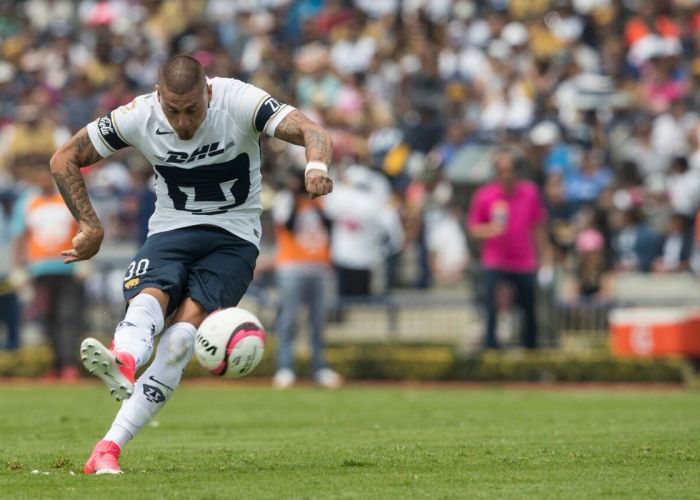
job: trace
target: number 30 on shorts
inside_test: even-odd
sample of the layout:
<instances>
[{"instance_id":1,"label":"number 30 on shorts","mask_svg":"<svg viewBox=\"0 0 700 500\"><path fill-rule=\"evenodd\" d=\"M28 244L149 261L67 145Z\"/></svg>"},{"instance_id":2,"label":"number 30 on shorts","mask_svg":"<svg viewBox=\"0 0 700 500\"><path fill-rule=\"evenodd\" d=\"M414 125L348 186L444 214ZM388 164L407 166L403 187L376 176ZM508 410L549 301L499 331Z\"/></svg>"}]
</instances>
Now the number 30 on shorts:
<instances>
[{"instance_id":1,"label":"number 30 on shorts","mask_svg":"<svg viewBox=\"0 0 700 500\"><path fill-rule=\"evenodd\" d=\"M149 259L142 259L137 262L132 260L128 268L127 273L124 278L125 283L135 277L139 277L143 275L147 272L150 263Z\"/></svg>"}]
</instances>

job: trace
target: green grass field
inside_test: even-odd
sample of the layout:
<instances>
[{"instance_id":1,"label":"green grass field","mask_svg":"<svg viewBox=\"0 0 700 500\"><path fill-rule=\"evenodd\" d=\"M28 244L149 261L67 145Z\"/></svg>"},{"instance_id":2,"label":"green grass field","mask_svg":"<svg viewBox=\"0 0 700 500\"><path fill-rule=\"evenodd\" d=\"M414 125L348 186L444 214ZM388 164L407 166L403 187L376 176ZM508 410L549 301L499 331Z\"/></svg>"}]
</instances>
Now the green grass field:
<instances>
[{"instance_id":1,"label":"green grass field","mask_svg":"<svg viewBox=\"0 0 700 500\"><path fill-rule=\"evenodd\" d=\"M103 434L117 408L101 387L91 385L72 388L16 386L0 387L0 498L117 498L121 500L151 498L525 498L700 498L700 394L691 392L578 390L420 389L353 387L332 393L308 387L279 392L262 386L184 385L167 408L157 416L158 425L146 429L125 449L121 460L124 476L82 476L80 470L95 441ZM32 469L50 474L31 474Z\"/></svg>"}]
</instances>

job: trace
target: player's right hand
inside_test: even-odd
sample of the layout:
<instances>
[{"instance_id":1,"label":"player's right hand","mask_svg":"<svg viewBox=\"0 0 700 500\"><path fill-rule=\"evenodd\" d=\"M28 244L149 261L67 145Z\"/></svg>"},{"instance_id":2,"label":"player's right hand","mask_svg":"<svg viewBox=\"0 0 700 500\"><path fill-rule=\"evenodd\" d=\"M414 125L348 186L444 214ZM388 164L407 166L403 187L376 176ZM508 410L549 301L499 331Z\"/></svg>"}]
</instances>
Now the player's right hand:
<instances>
[{"instance_id":1,"label":"player's right hand","mask_svg":"<svg viewBox=\"0 0 700 500\"><path fill-rule=\"evenodd\" d=\"M60 252L64 259L64 263L67 264L73 262L89 259L96 254L99 250L104 236L104 232L101 226L90 226L81 222L78 232L72 241L73 248Z\"/></svg>"},{"instance_id":2,"label":"player's right hand","mask_svg":"<svg viewBox=\"0 0 700 500\"><path fill-rule=\"evenodd\" d=\"M333 191L333 182L328 174L320 170L312 169L305 174L305 187L312 199L328 194Z\"/></svg>"}]
</instances>

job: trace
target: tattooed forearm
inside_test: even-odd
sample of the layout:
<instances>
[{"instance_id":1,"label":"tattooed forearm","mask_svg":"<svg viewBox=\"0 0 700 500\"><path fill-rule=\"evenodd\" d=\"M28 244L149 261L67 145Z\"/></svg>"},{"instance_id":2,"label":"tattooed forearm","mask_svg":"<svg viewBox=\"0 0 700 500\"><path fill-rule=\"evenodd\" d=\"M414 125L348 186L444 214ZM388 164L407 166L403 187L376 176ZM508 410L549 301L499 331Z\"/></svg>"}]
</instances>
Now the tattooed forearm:
<instances>
[{"instance_id":1,"label":"tattooed forearm","mask_svg":"<svg viewBox=\"0 0 700 500\"><path fill-rule=\"evenodd\" d=\"M305 146L304 137L302 130L305 123L311 121L300 112L296 110L294 110L279 123L275 131L275 137L290 143L301 146Z\"/></svg>"},{"instance_id":2,"label":"tattooed forearm","mask_svg":"<svg viewBox=\"0 0 700 500\"><path fill-rule=\"evenodd\" d=\"M89 227L101 230L99 221L89 199L84 179L80 167L91 165L102 159L99 153L93 147L86 130L83 129L78 133L56 152L51 160L51 170L58 189L71 213L79 223L85 224Z\"/></svg>"},{"instance_id":3,"label":"tattooed forearm","mask_svg":"<svg viewBox=\"0 0 700 500\"><path fill-rule=\"evenodd\" d=\"M96 227L100 225L96 214L90 202L83 176L79 168L76 164L69 160L66 165L66 168L62 171L53 171L53 176L59 191L72 214L79 223L83 222L92 227Z\"/></svg>"},{"instance_id":4,"label":"tattooed forearm","mask_svg":"<svg viewBox=\"0 0 700 500\"><path fill-rule=\"evenodd\" d=\"M297 110L295 110L288 114L277 127L275 132L275 136L287 142L298 145L305 146L306 150L306 157L308 161L321 161L327 165L331 163L332 157L332 141L329 133Z\"/></svg>"},{"instance_id":5,"label":"tattooed forearm","mask_svg":"<svg viewBox=\"0 0 700 500\"><path fill-rule=\"evenodd\" d=\"M305 128L304 135L307 161L320 161L327 165L331 164L332 156L332 142L329 133L323 129L317 126Z\"/></svg>"}]
</instances>

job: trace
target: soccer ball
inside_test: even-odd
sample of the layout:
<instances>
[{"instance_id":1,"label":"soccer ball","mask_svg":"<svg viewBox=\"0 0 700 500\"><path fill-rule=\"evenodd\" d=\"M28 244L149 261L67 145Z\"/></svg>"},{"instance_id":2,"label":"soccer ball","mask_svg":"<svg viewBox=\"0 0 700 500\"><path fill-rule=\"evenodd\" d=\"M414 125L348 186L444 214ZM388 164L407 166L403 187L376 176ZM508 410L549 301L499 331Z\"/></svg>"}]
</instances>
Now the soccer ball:
<instances>
[{"instance_id":1,"label":"soccer ball","mask_svg":"<svg viewBox=\"0 0 700 500\"><path fill-rule=\"evenodd\" d=\"M195 347L195 354L200 364L206 368L211 374L227 378L240 378L251 372L259 363L263 357L265 336L263 327L257 317L248 311L241 308L232 307L219 310L208 316L200 326L197 333Z\"/></svg>"}]
</instances>

